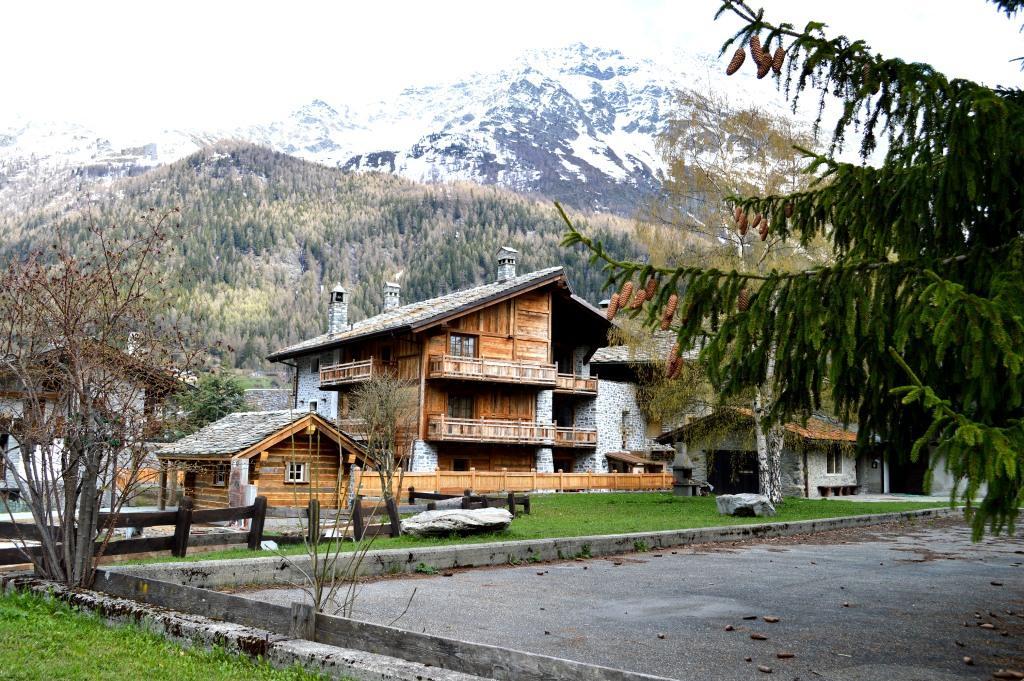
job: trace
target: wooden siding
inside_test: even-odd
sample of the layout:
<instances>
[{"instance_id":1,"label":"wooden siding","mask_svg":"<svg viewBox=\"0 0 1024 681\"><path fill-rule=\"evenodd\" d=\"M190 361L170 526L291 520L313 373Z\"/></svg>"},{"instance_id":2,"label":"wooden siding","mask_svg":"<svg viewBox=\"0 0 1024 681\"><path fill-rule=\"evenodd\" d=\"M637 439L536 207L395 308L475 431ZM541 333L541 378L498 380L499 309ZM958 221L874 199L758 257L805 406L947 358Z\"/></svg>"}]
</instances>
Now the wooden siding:
<instances>
[{"instance_id":1,"label":"wooden siding","mask_svg":"<svg viewBox=\"0 0 1024 681\"><path fill-rule=\"evenodd\" d=\"M228 485L217 486L213 484L215 471L218 464L207 464L203 463L193 467L195 478L195 484L192 495L197 509L228 508ZM230 462L226 461L220 465L230 470ZM227 483L227 474L224 479Z\"/></svg>"},{"instance_id":2,"label":"wooden siding","mask_svg":"<svg viewBox=\"0 0 1024 681\"><path fill-rule=\"evenodd\" d=\"M259 494L267 497L268 505L272 507L306 507L312 495L318 498L322 506L337 508L341 481L338 445L322 435L317 442L316 435L310 437L303 433L274 445L251 460L250 471L255 467L259 479L255 481ZM311 463L307 483L285 483L286 466L289 461Z\"/></svg>"},{"instance_id":3,"label":"wooden siding","mask_svg":"<svg viewBox=\"0 0 1024 681\"><path fill-rule=\"evenodd\" d=\"M444 444L438 444L438 469L444 471L454 471L457 460L468 468L473 468L480 471L499 471L503 469L511 471L528 472L535 466L535 448L504 445L475 444L471 446L463 446Z\"/></svg>"}]
</instances>

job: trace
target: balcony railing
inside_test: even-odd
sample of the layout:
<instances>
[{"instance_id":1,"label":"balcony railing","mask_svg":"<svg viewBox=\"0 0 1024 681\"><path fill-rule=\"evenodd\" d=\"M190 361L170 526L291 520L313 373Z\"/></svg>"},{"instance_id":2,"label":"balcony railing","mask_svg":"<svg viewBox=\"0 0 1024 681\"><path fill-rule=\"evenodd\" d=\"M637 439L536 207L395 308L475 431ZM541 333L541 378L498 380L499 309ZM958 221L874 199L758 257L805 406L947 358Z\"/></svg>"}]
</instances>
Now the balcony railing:
<instances>
[{"instance_id":1,"label":"balcony railing","mask_svg":"<svg viewBox=\"0 0 1024 681\"><path fill-rule=\"evenodd\" d=\"M555 438L555 425L551 423L538 423L526 421L514 421L483 419L454 418L443 415L431 416L428 422L428 440L484 442L523 444L552 444Z\"/></svg>"},{"instance_id":2,"label":"balcony railing","mask_svg":"<svg viewBox=\"0 0 1024 681\"><path fill-rule=\"evenodd\" d=\"M373 377L391 371L396 365L392 362L387 362L377 359L372 359L323 366L320 370L320 384L321 388L348 384L368 380Z\"/></svg>"},{"instance_id":3,"label":"balcony railing","mask_svg":"<svg viewBox=\"0 0 1024 681\"><path fill-rule=\"evenodd\" d=\"M585 377L573 374L566 374L558 373L555 391L559 393L586 395L596 396L598 389L598 382L596 378Z\"/></svg>"},{"instance_id":4,"label":"balcony railing","mask_svg":"<svg viewBox=\"0 0 1024 681\"><path fill-rule=\"evenodd\" d=\"M557 427L555 437L555 445L561 447L587 447L591 448L596 447L597 441L597 433L596 429L591 429L571 427Z\"/></svg>"},{"instance_id":5,"label":"balcony railing","mask_svg":"<svg viewBox=\"0 0 1024 681\"><path fill-rule=\"evenodd\" d=\"M467 380L494 381L555 387L557 380L557 367L553 364L544 364L507 360L446 355L432 355L429 359L429 377Z\"/></svg>"},{"instance_id":6,"label":"balcony railing","mask_svg":"<svg viewBox=\"0 0 1024 681\"><path fill-rule=\"evenodd\" d=\"M367 438L366 425L364 419L354 418L339 418L337 422L338 428L354 439L357 440L364 440Z\"/></svg>"}]
</instances>

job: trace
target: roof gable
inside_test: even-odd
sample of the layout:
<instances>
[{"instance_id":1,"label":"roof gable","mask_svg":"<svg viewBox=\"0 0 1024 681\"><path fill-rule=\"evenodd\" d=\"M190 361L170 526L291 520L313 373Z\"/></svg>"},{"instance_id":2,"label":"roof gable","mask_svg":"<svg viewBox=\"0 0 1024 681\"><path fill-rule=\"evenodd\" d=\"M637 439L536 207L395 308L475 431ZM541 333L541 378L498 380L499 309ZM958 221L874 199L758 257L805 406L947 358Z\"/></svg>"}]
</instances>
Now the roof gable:
<instances>
[{"instance_id":1,"label":"roof gable","mask_svg":"<svg viewBox=\"0 0 1024 681\"><path fill-rule=\"evenodd\" d=\"M401 306L355 323L347 331L323 334L287 347L269 355L267 359L277 361L343 345L354 340L402 330L418 331L468 313L479 308L558 281L565 281L563 267L553 267L529 273L503 281L490 283Z\"/></svg>"},{"instance_id":2,"label":"roof gable","mask_svg":"<svg viewBox=\"0 0 1024 681\"><path fill-rule=\"evenodd\" d=\"M241 412L230 414L175 442L163 446L156 452L159 459L214 459L247 458L277 443L313 424L330 439L348 451L361 452L362 448L349 437L339 431L329 422L316 413L294 410L279 410L259 412Z\"/></svg>"}]
</instances>

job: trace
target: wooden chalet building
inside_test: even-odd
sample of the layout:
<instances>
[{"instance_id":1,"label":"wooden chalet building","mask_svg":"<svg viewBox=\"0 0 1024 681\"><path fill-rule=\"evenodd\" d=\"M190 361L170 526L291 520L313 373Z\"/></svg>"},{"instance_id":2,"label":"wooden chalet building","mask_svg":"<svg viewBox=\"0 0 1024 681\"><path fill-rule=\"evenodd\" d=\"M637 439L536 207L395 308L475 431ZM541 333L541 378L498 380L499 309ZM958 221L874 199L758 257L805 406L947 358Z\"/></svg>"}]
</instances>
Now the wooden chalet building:
<instances>
[{"instance_id":1,"label":"wooden chalet building","mask_svg":"<svg viewBox=\"0 0 1024 681\"><path fill-rule=\"evenodd\" d=\"M350 417L348 394L354 386L380 372L393 372L419 385L419 414L407 468L413 471L503 470L518 471L593 470L597 446L597 428L594 404L598 392L597 381L589 376L588 360L596 349L606 344L609 324L602 312L573 294L561 266L516 275L516 251L506 247L498 251L496 281L415 303L400 305L398 284L384 284L385 304L381 314L353 323L348 322L348 292L338 284L330 293L327 333L277 351L267 358L295 367L294 409L314 411L336 421L340 430L359 440L360 424Z\"/></svg>"},{"instance_id":2,"label":"wooden chalet building","mask_svg":"<svg viewBox=\"0 0 1024 681\"><path fill-rule=\"evenodd\" d=\"M311 498L317 498L323 506L336 508L344 504L348 469L362 455L360 446L318 414L288 410L244 412L231 414L176 442L163 446L157 454L161 464L161 503L168 498L175 502L178 473L183 473L183 495L193 497L198 508L220 508L250 505L257 495L266 496L270 506L305 508Z\"/></svg>"}]
</instances>

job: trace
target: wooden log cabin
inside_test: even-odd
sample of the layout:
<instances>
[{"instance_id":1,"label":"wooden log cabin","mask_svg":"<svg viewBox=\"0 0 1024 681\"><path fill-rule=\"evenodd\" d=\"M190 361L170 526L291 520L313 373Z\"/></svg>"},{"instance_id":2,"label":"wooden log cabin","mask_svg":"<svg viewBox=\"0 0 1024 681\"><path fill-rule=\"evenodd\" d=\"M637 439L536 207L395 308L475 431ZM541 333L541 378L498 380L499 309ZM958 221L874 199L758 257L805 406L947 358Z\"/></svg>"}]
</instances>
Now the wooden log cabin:
<instances>
[{"instance_id":1,"label":"wooden log cabin","mask_svg":"<svg viewBox=\"0 0 1024 681\"><path fill-rule=\"evenodd\" d=\"M162 498L176 498L175 489L167 490L168 483L176 485L179 471L183 476L182 494L193 497L198 508L219 508L250 505L257 495L266 496L269 506L305 508L313 497L324 507L344 506L348 469L361 460L362 448L319 414L289 410L233 413L178 441L161 447L157 454L161 467ZM168 477L168 470L176 473Z\"/></svg>"},{"instance_id":2,"label":"wooden log cabin","mask_svg":"<svg viewBox=\"0 0 1024 681\"><path fill-rule=\"evenodd\" d=\"M340 284L330 291L327 333L275 352L267 358L295 367L294 408L312 410L335 420L340 430L359 441L361 425L351 417L349 397L353 387L381 372L393 372L418 384L419 407L415 432L406 465L412 471L454 470L575 471L596 455L597 430L594 406L598 382L588 375L588 357L606 342L610 325L600 310L574 295L560 266L516 276L517 251L504 247L498 251L496 281L427 300L401 306L397 283L384 284L384 311L355 323L348 322L348 293Z\"/></svg>"}]
</instances>

